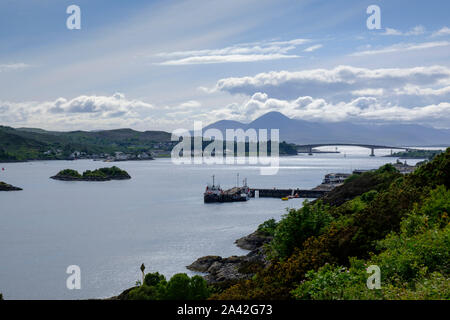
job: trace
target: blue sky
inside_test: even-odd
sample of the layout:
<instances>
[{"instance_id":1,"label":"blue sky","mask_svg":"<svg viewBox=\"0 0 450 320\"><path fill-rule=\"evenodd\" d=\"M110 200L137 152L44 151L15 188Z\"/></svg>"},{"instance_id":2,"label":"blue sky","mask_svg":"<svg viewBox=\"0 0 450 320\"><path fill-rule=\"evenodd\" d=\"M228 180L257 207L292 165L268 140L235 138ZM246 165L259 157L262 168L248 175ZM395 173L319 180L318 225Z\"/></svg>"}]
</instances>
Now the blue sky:
<instances>
[{"instance_id":1,"label":"blue sky","mask_svg":"<svg viewBox=\"0 0 450 320\"><path fill-rule=\"evenodd\" d=\"M51 0L3 0L0 5L0 124L18 127L24 126L58 130L83 129L87 130L128 127L140 130L191 128L195 119L208 123L223 119L250 121L269 111L279 111L291 117L314 121L340 121L390 123L417 123L442 128L450 128L450 2L442 0L416 1L301 1L230 0L226 1L143 1L95 0L73 1ZM81 7L81 30L67 30L66 25L66 8L73 3ZM373 3L381 8L381 30L369 30L366 26L366 8Z\"/></svg>"}]
</instances>

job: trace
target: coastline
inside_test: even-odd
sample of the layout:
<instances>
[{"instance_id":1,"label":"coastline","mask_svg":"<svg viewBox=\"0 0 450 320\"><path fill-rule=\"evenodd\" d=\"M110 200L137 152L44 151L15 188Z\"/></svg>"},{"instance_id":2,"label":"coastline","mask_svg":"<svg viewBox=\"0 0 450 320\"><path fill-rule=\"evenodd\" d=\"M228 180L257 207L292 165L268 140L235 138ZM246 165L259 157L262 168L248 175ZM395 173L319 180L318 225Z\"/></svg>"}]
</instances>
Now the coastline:
<instances>
[{"instance_id":1,"label":"coastline","mask_svg":"<svg viewBox=\"0 0 450 320\"><path fill-rule=\"evenodd\" d=\"M270 263L265 252L264 245L271 241L272 237L264 235L257 230L250 234L234 240L234 244L241 249L250 251L246 255L238 256L232 256L225 258L218 256L210 255L201 257L197 259L192 263L185 267L189 270L204 273L203 277L209 285L213 285L218 287L229 286L241 280L251 279L258 270L266 267ZM127 300L129 292L133 289L137 288L137 285L124 290L119 294L103 300Z\"/></svg>"}]
</instances>

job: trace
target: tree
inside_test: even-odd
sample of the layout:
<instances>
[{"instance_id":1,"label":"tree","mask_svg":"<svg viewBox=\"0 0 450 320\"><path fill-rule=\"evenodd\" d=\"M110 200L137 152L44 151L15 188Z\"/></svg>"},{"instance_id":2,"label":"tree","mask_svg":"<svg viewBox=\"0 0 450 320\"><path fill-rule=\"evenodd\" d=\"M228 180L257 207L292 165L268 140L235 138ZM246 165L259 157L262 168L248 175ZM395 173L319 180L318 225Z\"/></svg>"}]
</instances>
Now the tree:
<instances>
[{"instance_id":1,"label":"tree","mask_svg":"<svg viewBox=\"0 0 450 320\"><path fill-rule=\"evenodd\" d=\"M190 292L189 299L192 300L204 300L208 298L210 294L205 279L200 276L196 275L191 278L190 283Z\"/></svg>"},{"instance_id":2,"label":"tree","mask_svg":"<svg viewBox=\"0 0 450 320\"><path fill-rule=\"evenodd\" d=\"M167 285L167 289L166 298L169 300L184 300L189 299L190 295L190 279L188 275L184 273L180 273L174 275L169 281Z\"/></svg>"}]
</instances>

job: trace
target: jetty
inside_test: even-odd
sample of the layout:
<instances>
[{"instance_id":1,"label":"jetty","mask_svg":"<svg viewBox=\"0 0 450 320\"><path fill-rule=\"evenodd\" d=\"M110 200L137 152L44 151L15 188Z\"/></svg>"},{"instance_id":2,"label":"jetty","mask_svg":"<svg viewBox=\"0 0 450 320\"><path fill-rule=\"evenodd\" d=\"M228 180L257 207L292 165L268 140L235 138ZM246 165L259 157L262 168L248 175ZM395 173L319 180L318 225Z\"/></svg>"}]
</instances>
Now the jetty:
<instances>
[{"instance_id":1,"label":"jetty","mask_svg":"<svg viewBox=\"0 0 450 320\"><path fill-rule=\"evenodd\" d=\"M319 198L328 193L330 191L320 190L298 189L280 189L272 188L274 189L255 188L251 188L249 194L250 197L271 198L282 198L286 197L307 198Z\"/></svg>"},{"instance_id":2,"label":"jetty","mask_svg":"<svg viewBox=\"0 0 450 320\"><path fill-rule=\"evenodd\" d=\"M244 179L242 187L239 186L239 175L237 175L237 186L227 190L222 190L218 184L215 184L215 176L213 175L213 183L208 185L204 193L204 203L214 203L246 201L252 198L276 198L284 200L295 198L319 198L323 196L334 188L324 188L304 189L297 188L295 189L262 188L249 188L247 184L247 179Z\"/></svg>"}]
</instances>

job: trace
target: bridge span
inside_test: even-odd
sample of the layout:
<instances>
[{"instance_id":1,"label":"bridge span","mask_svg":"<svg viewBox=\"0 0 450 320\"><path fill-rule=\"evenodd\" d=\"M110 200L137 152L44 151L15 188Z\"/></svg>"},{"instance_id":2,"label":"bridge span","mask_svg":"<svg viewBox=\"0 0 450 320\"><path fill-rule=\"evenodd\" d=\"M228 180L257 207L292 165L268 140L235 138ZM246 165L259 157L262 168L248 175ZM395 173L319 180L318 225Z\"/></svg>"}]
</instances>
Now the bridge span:
<instances>
[{"instance_id":1,"label":"bridge span","mask_svg":"<svg viewBox=\"0 0 450 320\"><path fill-rule=\"evenodd\" d=\"M370 156L375 156L374 150L377 149L396 149L410 151L408 150L413 150L412 148L392 146L380 145L362 144L354 143L316 143L318 144L313 144L297 145L297 152L302 153L307 153L311 155L312 155L313 151L313 147L314 148L325 146L353 146L366 148L371 149L371 153Z\"/></svg>"}]
</instances>

